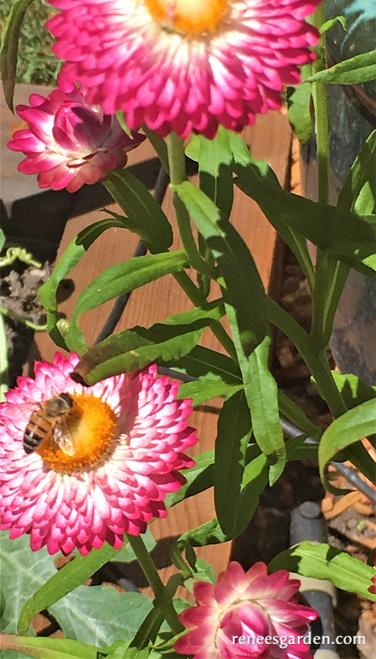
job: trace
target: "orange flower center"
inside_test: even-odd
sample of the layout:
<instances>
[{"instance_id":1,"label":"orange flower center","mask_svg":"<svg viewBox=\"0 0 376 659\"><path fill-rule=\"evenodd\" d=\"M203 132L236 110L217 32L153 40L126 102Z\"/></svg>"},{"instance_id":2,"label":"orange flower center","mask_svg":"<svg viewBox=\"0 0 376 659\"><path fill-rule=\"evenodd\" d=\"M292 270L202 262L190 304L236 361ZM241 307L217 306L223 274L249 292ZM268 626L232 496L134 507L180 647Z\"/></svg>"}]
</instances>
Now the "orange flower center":
<instances>
[{"instance_id":1,"label":"orange flower center","mask_svg":"<svg viewBox=\"0 0 376 659\"><path fill-rule=\"evenodd\" d=\"M155 20L165 28L190 36L198 36L206 33L215 31L219 26L224 14L229 10L230 0L145 0L145 3L150 13Z\"/></svg>"},{"instance_id":2,"label":"orange flower center","mask_svg":"<svg viewBox=\"0 0 376 659\"><path fill-rule=\"evenodd\" d=\"M89 395L73 395L74 405L71 411L64 417L59 417L55 426L63 440L67 439L71 447L69 455L57 443L53 429L36 450L47 465L56 472L64 473L81 472L98 467L108 459L115 448L117 423L116 415L109 405L99 398Z\"/></svg>"}]
</instances>

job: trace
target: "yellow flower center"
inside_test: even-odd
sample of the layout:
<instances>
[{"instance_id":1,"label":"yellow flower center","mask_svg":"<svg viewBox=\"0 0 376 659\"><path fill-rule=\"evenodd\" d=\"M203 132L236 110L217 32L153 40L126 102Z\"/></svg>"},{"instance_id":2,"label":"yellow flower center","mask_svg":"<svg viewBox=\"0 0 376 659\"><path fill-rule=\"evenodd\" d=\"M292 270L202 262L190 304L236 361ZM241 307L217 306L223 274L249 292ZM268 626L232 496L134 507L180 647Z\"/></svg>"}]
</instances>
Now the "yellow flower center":
<instances>
[{"instance_id":1,"label":"yellow flower center","mask_svg":"<svg viewBox=\"0 0 376 659\"><path fill-rule=\"evenodd\" d=\"M230 0L145 0L145 3L150 13L155 20L165 28L190 36L197 36L214 31L218 28L223 17L229 8Z\"/></svg>"},{"instance_id":2,"label":"yellow flower center","mask_svg":"<svg viewBox=\"0 0 376 659\"><path fill-rule=\"evenodd\" d=\"M40 445L37 451L47 465L56 472L65 473L81 472L98 467L108 459L115 448L117 423L116 415L109 405L99 398L89 395L73 395L74 406L67 416L58 421L59 432L69 439L73 447L72 455L66 453L56 444L52 431Z\"/></svg>"}]
</instances>

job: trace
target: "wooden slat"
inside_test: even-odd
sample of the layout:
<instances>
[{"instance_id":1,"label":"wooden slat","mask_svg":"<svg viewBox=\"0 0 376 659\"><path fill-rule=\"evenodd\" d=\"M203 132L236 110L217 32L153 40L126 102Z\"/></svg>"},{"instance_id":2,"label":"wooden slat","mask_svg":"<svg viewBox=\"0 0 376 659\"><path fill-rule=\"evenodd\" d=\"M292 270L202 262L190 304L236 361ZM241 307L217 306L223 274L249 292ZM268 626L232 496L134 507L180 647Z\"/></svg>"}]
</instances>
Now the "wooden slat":
<instances>
[{"instance_id":1,"label":"wooden slat","mask_svg":"<svg viewBox=\"0 0 376 659\"><path fill-rule=\"evenodd\" d=\"M276 249L276 234L256 204L249 199L240 191L236 189L232 217L232 221L246 241L255 259L266 288L270 288ZM190 308L191 304L172 278L165 277L134 292L117 329L121 330L137 324L147 326L177 312ZM99 239L71 274L76 289L71 297L61 305L61 310L69 317L78 293L104 268L130 258L138 242L134 235L119 229L112 229ZM255 157L269 161L283 185L286 181L290 154L291 134L286 117L279 113L273 113L259 119L256 126L246 131L246 138ZM208 491L176 506L169 513L165 520L153 522L153 531L156 538L162 541L158 555L158 561L162 567L162 579L167 579L173 571L169 564L168 542L188 529L210 520L215 516L212 492ZM198 428L200 443L195 451L204 451L213 447L216 433L217 416L220 403L216 400L213 405L194 413L191 423ZM86 314L81 323L89 344L94 341L111 307L107 304ZM71 239L85 226L103 217L103 213L98 211L71 219L67 225L59 251L60 255ZM197 553L210 562L218 573L224 569L229 559L230 547L229 543L219 546L202 548ZM55 347L47 335L39 335L36 339L36 350L46 359L51 359L55 351ZM174 217L171 195L168 191L164 204L164 209L170 219ZM207 334L204 341L207 346L218 349L218 344L212 335ZM145 157L152 157L151 147L144 145Z\"/></svg>"}]
</instances>

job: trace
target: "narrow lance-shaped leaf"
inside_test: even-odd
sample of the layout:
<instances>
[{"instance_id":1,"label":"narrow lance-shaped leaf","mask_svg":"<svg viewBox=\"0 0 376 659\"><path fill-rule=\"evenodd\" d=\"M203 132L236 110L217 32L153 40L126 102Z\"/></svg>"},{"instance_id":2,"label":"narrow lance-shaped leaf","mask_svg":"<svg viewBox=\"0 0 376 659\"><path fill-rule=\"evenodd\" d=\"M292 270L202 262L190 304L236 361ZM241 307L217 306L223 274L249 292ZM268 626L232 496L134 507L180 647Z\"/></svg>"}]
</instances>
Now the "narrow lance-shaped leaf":
<instances>
[{"instance_id":1,"label":"narrow lance-shaped leaf","mask_svg":"<svg viewBox=\"0 0 376 659\"><path fill-rule=\"evenodd\" d=\"M215 204L219 208L222 220L226 220L230 217L233 199L233 187L232 178L233 156L230 145L229 132L220 126L216 137L211 140L199 135L194 136L191 144L187 147L186 152L189 157L198 163L200 178L200 188Z\"/></svg>"},{"instance_id":2,"label":"narrow lance-shaped leaf","mask_svg":"<svg viewBox=\"0 0 376 659\"><path fill-rule=\"evenodd\" d=\"M229 223L221 222L220 211L210 199L201 191L188 182L184 182L175 189L207 243L222 273L226 290L226 301L233 307L239 329L240 341L245 354L249 355L252 351L263 339L267 330L265 304L265 293L262 282L252 257L246 245L235 229Z\"/></svg>"},{"instance_id":3,"label":"narrow lance-shaped leaf","mask_svg":"<svg viewBox=\"0 0 376 659\"><path fill-rule=\"evenodd\" d=\"M51 275L46 283L41 286L38 292L41 301L47 313L47 328L49 333L56 344L66 349L65 341L56 327L56 323L59 317L58 310L58 306L56 297L59 285L68 274L86 253L93 242L99 237L108 229L115 228L125 228L123 220L118 218L110 218L94 223L81 231L68 246L57 262Z\"/></svg>"},{"instance_id":4,"label":"narrow lance-shaped leaf","mask_svg":"<svg viewBox=\"0 0 376 659\"><path fill-rule=\"evenodd\" d=\"M169 508L184 500L201 492L213 486L214 480L214 451L208 451L196 456L195 454L195 466L184 471L184 478L186 479L186 483L175 493L168 495L166 499L166 507Z\"/></svg>"},{"instance_id":5,"label":"narrow lance-shaped leaf","mask_svg":"<svg viewBox=\"0 0 376 659\"><path fill-rule=\"evenodd\" d=\"M215 469L214 492L217 517L220 525L224 533L232 537L236 535L236 529L239 512L241 489L245 463L246 450L250 440L252 429L250 414L243 392L238 392L224 403L219 417L216 443L215 448Z\"/></svg>"},{"instance_id":6,"label":"narrow lance-shaped leaf","mask_svg":"<svg viewBox=\"0 0 376 659\"><path fill-rule=\"evenodd\" d=\"M286 227L291 227L316 245L322 249L330 249L332 253L350 264L355 268L368 274L373 274L376 270L376 217L372 215L362 216L344 209L316 202L283 190L280 185L274 173L267 163L252 160L247 166L237 168L238 177L235 182L241 189L258 203L270 221L286 240Z\"/></svg>"},{"instance_id":7,"label":"narrow lance-shaped leaf","mask_svg":"<svg viewBox=\"0 0 376 659\"><path fill-rule=\"evenodd\" d=\"M79 297L72 314L70 327L65 339L69 348L81 353L86 351L86 344L82 333L78 325L78 319L84 312L97 307L119 295L133 290L143 285L170 273L175 273L183 270L187 265L186 257L183 250L173 252L133 258L126 262L111 267L105 270L90 283Z\"/></svg>"},{"instance_id":8,"label":"narrow lance-shaped leaf","mask_svg":"<svg viewBox=\"0 0 376 659\"><path fill-rule=\"evenodd\" d=\"M0 53L0 71L5 99L9 108L13 113L13 98L16 79L17 60L20 32L26 11L34 0L14 0L9 4L10 10L4 28Z\"/></svg>"},{"instance_id":9,"label":"narrow lance-shaped leaf","mask_svg":"<svg viewBox=\"0 0 376 659\"><path fill-rule=\"evenodd\" d=\"M304 542L277 555L268 566L270 571L281 569L286 569L304 576L320 579L327 579L340 589L358 594L365 598L376 602L376 595L369 592L372 577L376 574L375 569L356 558L325 543Z\"/></svg>"},{"instance_id":10,"label":"narrow lance-shaped leaf","mask_svg":"<svg viewBox=\"0 0 376 659\"><path fill-rule=\"evenodd\" d=\"M330 486L326 476L326 468L329 462L334 458L336 454L345 449L369 434L376 433L376 397L353 408L333 421L325 431L320 442L319 453L319 460L320 474L323 481L330 490ZM376 482L376 463L373 475L373 481ZM367 475L372 478L372 473Z\"/></svg>"},{"instance_id":11,"label":"narrow lance-shaped leaf","mask_svg":"<svg viewBox=\"0 0 376 659\"><path fill-rule=\"evenodd\" d=\"M175 315L149 328L135 327L112 336L98 344L85 353L75 370L76 375L90 385L106 377L128 371L138 370L152 362L167 363L180 359L190 352L199 342L206 327L210 326L212 320L219 320L224 312L223 307L214 301L205 309L195 309Z\"/></svg>"},{"instance_id":12,"label":"narrow lance-shaped leaf","mask_svg":"<svg viewBox=\"0 0 376 659\"><path fill-rule=\"evenodd\" d=\"M278 388L275 380L269 369L269 362L270 338L266 337L247 360L240 355L240 364L243 375L245 393L249 407L251 411L253 431L257 442L264 454L268 457L270 464L270 484L273 485L278 479L283 471L286 460L286 451L283 433L279 417Z\"/></svg>"},{"instance_id":13,"label":"narrow lance-shaped leaf","mask_svg":"<svg viewBox=\"0 0 376 659\"><path fill-rule=\"evenodd\" d=\"M328 69L319 72L307 79L307 82L319 82L345 85L349 84L353 85L375 80L376 78L376 49L365 53L362 53L336 64Z\"/></svg>"},{"instance_id":14,"label":"narrow lance-shaped leaf","mask_svg":"<svg viewBox=\"0 0 376 659\"><path fill-rule=\"evenodd\" d=\"M106 179L104 184L112 196L127 215L126 225L128 229L138 234L144 241L151 253L156 253L165 251L171 246L173 238L171 226L166 216L157 202L152 196L144 185L126 169L113 171Z\"/></svg>"},{"instance_id":15,"label":"narrow lance-shaped leaf","mask_svg":"<svg viewBox=\"0 0 376 659\"><path fill-rule=\"evenodd\" d=\"M1 647L5 653L0 656L5 657L10 650L9 659L15 656L14 651L21 653L21 656L34 657L38 659L97 659L103 648L99 648L93 645L88 645L74 640L57 638L35 638L28 636L21 636L4 634L1 638Z\"/></svg>"}]
</instances>

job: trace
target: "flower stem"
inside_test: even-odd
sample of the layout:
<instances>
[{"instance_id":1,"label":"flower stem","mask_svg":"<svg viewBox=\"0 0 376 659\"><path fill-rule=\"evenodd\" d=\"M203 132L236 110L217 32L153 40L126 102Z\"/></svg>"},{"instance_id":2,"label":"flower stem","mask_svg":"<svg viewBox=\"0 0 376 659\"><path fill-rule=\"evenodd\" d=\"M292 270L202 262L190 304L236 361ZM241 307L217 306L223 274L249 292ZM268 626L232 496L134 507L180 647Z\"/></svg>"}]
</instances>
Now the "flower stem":
<instances>
[{"instance_id":1,"label":"flower stem","mask_svg":"<svg viewBox=\"0 0 376 659\"><path fill-rule=\"evenodd\" d=\"M127 534L127 539L148 582L155 596L156 604L162 604L165 609L165 617L172 630L176 633L182 631L183 627L180 622L171 600L165 601L164 597L165 587L160 577L156 567L143 541L141 536L133 536Z\"/></svg>"},{"instance_id":2,"label":"flower stem","mask_svg":"<svg viewBox=\"0 0 376 659\"><path fill-rule=\"evenodd\" d=\"M202 257L197 247L193 234L189 215L184 205L174 191L173 198L177 221L182 242L191 266L199 272L209 275L212 273L212 268ZM182 184L186 179L186 169L185 162L184 143L182 139L173 132L167 137L167 145L169 168L170 179L172 186Z\"/></svg>"},{"instance_id":3,"label":"flower stem","mask_svg":"<svg viewBox=\"0 0 376 659\"><path fill-rule=\"evenodd\" d=\"M329 187L329 130L328 109L326 85L320 82L313 82L313 97L315 112L316 134L318 169L318 200L323 203L328 203ZM313 64L313 70L316 74L326 68L326 58L325 54L326 38L324 33L321 37L321 44L318 58ZM322 1L315 14L314 19L314 24L318 30L324 22L325 18L324 9L324 4Z\"/></svg>"}]
</instances>

